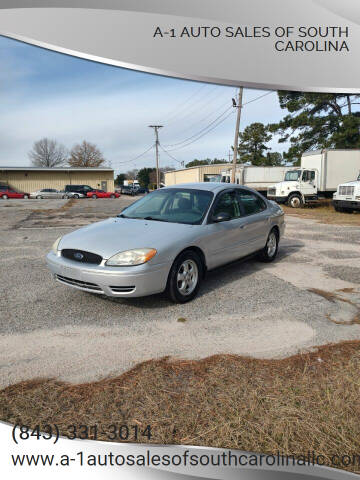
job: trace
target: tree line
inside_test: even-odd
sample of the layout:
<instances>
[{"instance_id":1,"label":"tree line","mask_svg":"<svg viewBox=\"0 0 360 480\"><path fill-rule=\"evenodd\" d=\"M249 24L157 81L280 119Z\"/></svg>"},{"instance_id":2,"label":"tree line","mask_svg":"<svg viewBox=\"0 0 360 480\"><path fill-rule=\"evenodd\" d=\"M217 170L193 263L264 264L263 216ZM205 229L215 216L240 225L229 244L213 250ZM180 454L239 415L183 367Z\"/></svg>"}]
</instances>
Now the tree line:
<instances>
[{"instance_id":1,"label":"tree line","mask_svg":"<svg viewBox=\"0 0 360 480\"><path fill-rule=\"evenodd\" d=\"M101 151L96 145L85 140L80 143L75 145L69 150L62 144L53 139L43 138L34 143L32 149L28 154L33 166L38 167L46 167L50 168L59 167L67 165L71 167L99 167L105 164L106 161Z\"/></svg>"}]
</instances>

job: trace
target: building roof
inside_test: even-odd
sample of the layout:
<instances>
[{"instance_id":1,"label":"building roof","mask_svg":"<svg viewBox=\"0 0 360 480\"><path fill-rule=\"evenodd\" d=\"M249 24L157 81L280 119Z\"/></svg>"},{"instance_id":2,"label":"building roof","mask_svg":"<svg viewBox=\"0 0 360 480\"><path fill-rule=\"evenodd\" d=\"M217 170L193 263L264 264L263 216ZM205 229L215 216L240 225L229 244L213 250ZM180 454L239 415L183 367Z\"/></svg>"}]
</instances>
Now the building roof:
<instances>
[{"instance_id":1,"label":"building roof","mask_svg":"<svg viewBox=\"0 0 360 480\"><path fill-rule=\"evenodd\" d=\"M231 166L231 164L227 163L223 163L219 164L214 164L200 165L184 168L173 170L169 170L171 171L164 172L165 174L170 173L174 173L182 171L186 171L192 169L198 169L212 167L216 167Z\"/></svg>"},{"instance_id":2,"label":"building roof","mask_svg":"<svg viewBox=\"0 0 360 480\"><path fill-rule=\"evenodd\" d=\"M28 166L20 167L0 166L0 171L6 171L4 170L13 171L66 171L64 172L73 171L106 171L113 172L114 170L113 168L105 167L36 167Z\"/></svg>"},{"instance_id":3,"label":"building roof","mask_svg":"<svg viewBox=\"0 0 360 480\"><path fill-rule=\"evenodd\" d=\"M160 190L175 189L190 189L203 190L215 192L218 190L228 189L234 187L240 187L243 189L249 190L249 188L245 186L236 184L220 182L195 182L191 183L176 184L168 186Z\"/></svg>"}]
</instances>

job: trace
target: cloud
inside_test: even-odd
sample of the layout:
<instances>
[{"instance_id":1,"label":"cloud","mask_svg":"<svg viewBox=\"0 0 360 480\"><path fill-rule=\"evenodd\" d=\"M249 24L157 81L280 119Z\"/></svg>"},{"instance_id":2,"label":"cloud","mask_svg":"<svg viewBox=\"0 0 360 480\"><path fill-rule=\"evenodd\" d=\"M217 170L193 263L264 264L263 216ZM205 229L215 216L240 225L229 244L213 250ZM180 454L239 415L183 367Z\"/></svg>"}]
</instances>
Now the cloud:
<instances>
[{"instance_id":1,"label":"cloud","mask_svg":"<svg viewBox=\"0 0 360 480\"><path fill-rule=\"evenodd\" d=\"M154 123L165 124L160 133L163 145L171 145L205 132L204 128L212 122L227 109L232 110L231 99L235 92L233 87L207 85L136 72L87 61L38 48L0 37L2 72L0 76L0 97L2 130L0 136L0 164L21 166L29 164L28 153L35 141L45 136L56 139L69 147L85 139L97 144L114 168L123 170L138 167L154 165L154 152L150 152L142 158L127 164L123 164L141 153L154 143L154 131L147 126ZM226 121L197 141L182 149L170 151L175 158L186 163L195 158L225 158L233 142L235 115L231 115ZM242 113L241 128L255 121L266 123L278 120L282 115L275 93L244 106ZM245 89L244 102L251 100L265 92ZM179 165L161 150L161 164Z\"/></svg>"}]
</instances>

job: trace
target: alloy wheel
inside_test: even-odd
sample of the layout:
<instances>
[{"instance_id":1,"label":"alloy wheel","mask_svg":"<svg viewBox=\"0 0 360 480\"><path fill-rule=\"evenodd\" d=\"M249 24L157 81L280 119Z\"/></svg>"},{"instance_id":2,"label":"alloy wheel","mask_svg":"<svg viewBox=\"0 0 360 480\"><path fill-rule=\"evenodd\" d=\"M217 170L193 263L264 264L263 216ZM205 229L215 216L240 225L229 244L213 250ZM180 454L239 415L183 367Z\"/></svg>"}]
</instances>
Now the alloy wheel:
<instances>
[{"instance_id":1,"label":"alloy wheel","mask_svg":"<svg viewBox=\"0 0 360 480\"><path fill-rule=\"evenodd\" d=\"M177 277L177 286L179 293L185 296L190 295L194 291L196 287L198 282L199 274L198 267L195 261L190 259L186 259L180 266L178 270Z\"/></svg>"}]
</instances>

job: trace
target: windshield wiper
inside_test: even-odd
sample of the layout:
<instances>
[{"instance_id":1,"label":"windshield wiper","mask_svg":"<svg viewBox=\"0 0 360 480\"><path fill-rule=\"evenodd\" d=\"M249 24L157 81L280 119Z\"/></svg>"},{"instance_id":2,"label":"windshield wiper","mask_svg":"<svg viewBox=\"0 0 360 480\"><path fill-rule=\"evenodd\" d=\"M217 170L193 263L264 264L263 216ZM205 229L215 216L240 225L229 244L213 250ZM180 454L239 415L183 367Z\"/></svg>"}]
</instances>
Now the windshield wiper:
<instances>
[{"instance_id":1,"label":"windshield wiper","mask_svg":"<svg viewBox=\"0 0 360 480\"><path fill-rule=\"evenodd\" d=\"M144 217L141 219L147 220L151 220L163 222L170 222L167 220L163 219L155 218L151 216L146 216L148 217Z\"/></svg>"}]
</instances>

